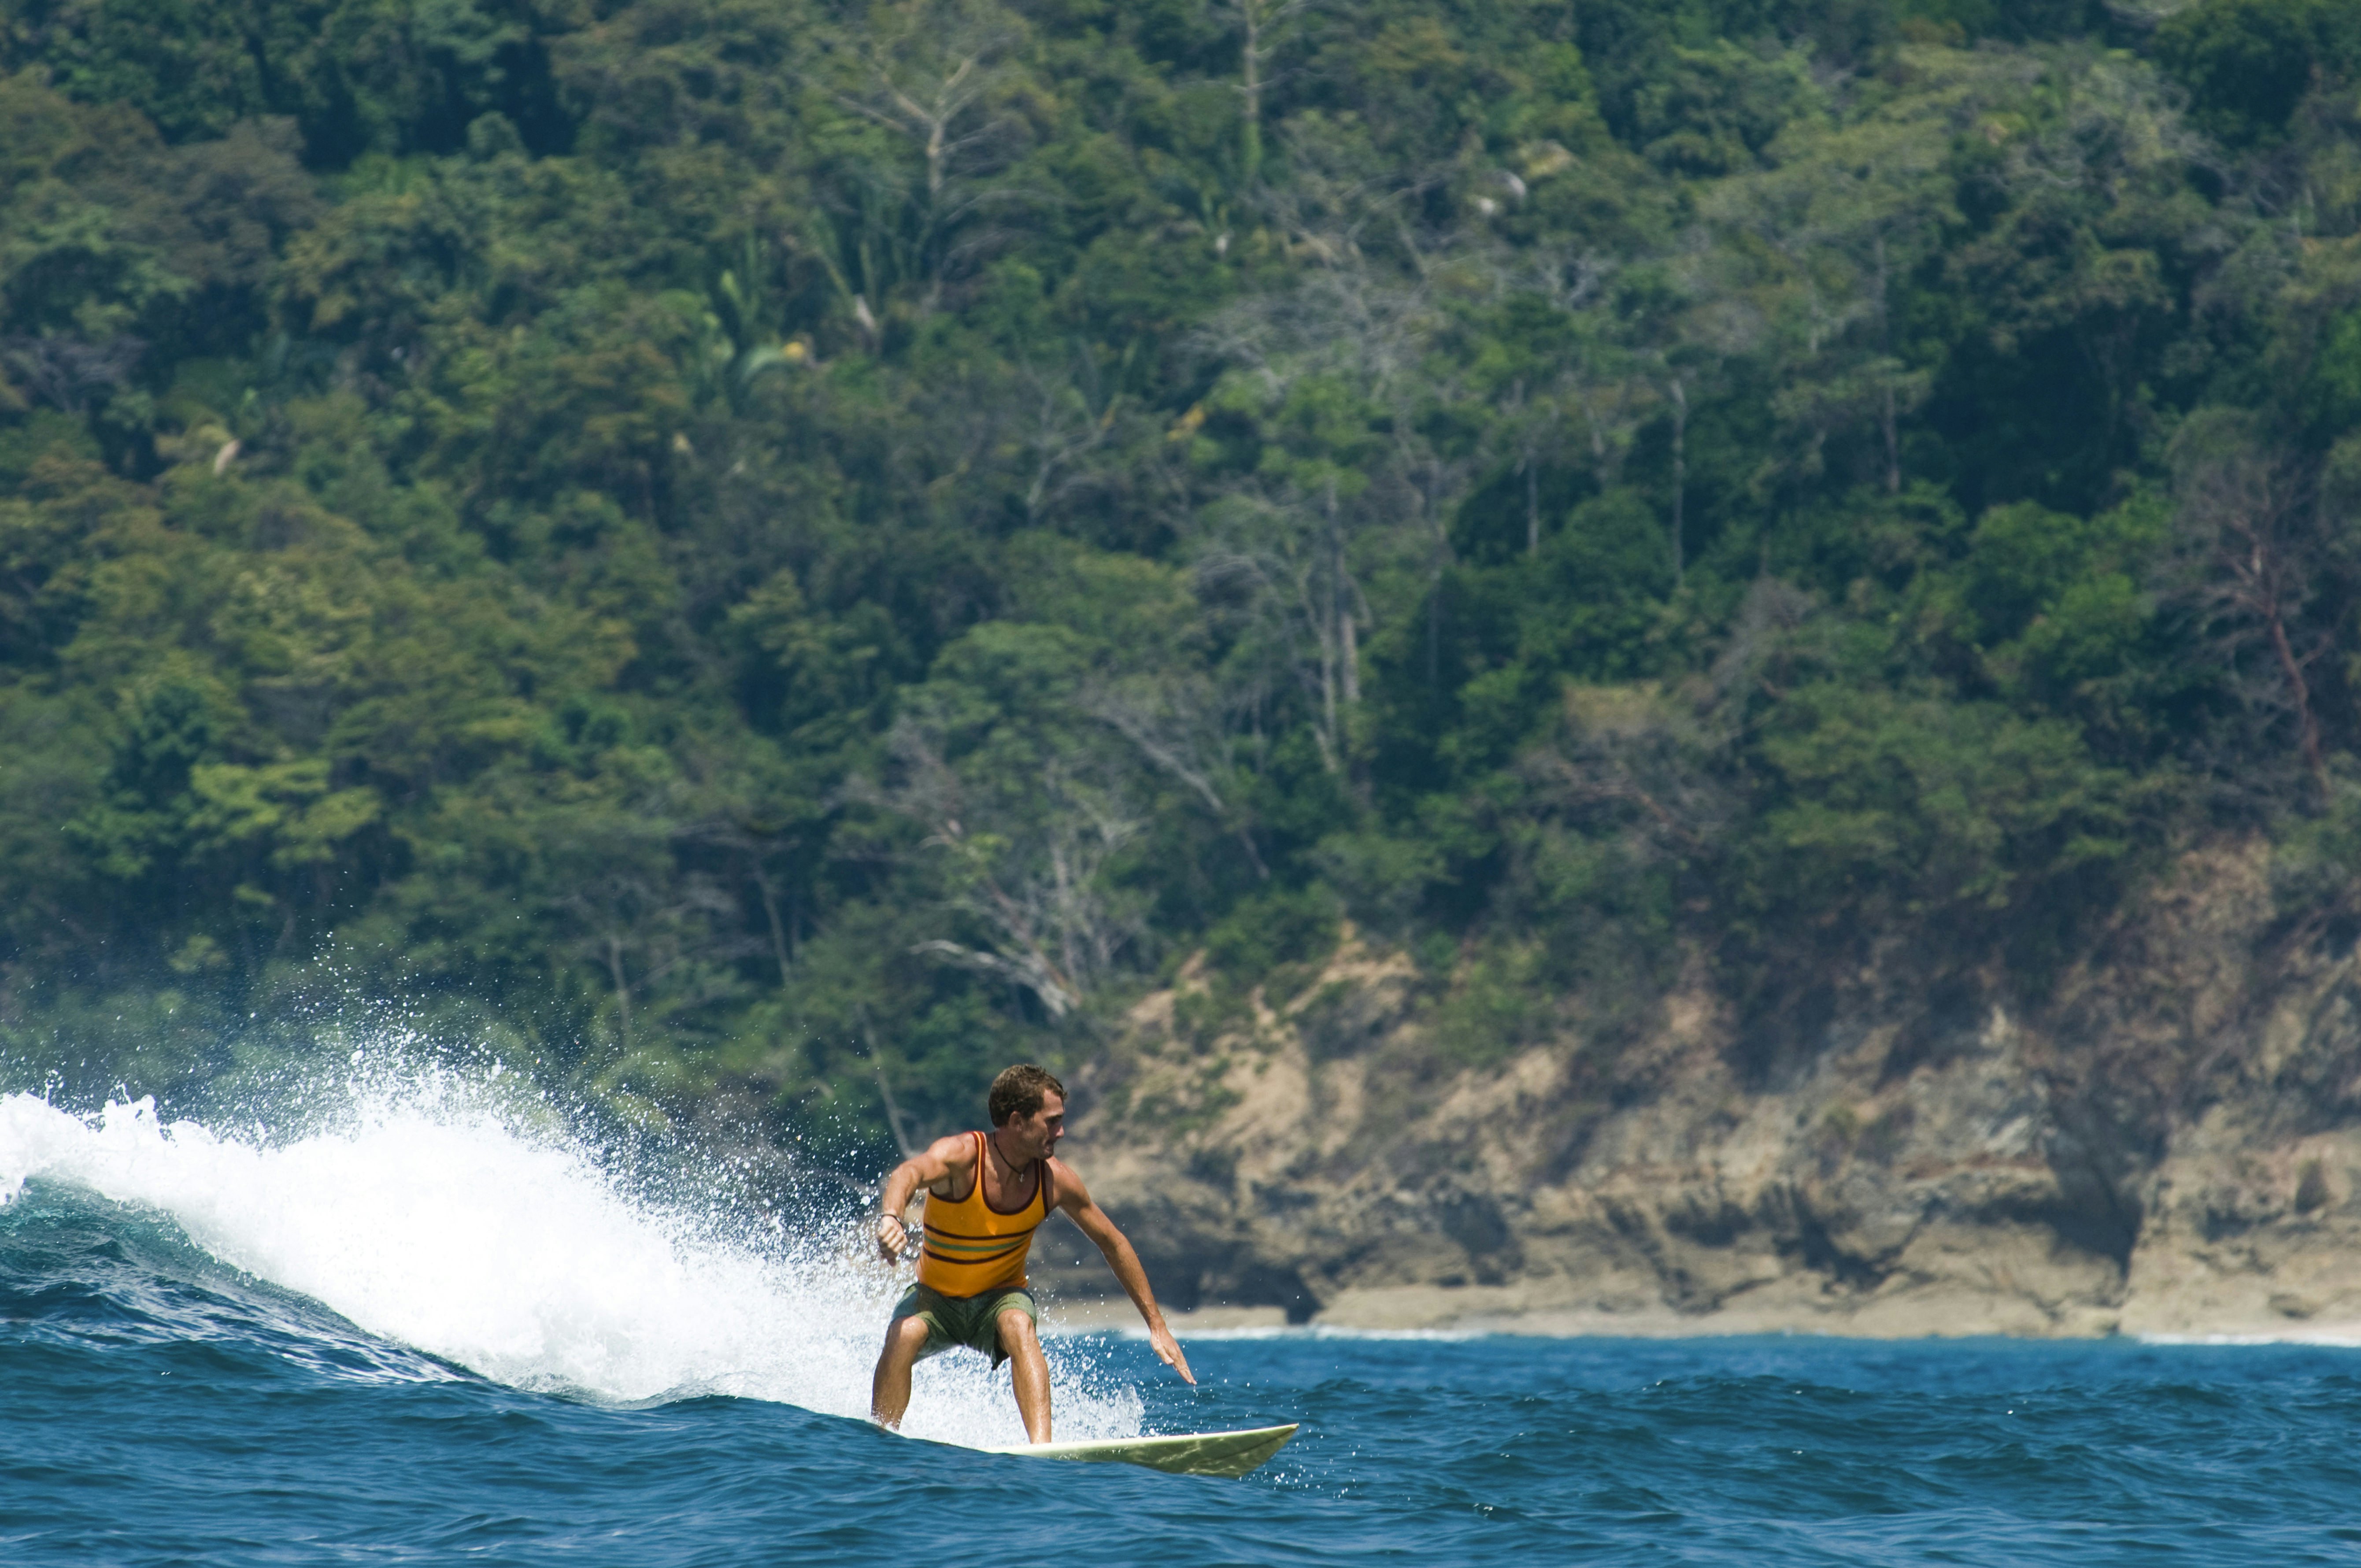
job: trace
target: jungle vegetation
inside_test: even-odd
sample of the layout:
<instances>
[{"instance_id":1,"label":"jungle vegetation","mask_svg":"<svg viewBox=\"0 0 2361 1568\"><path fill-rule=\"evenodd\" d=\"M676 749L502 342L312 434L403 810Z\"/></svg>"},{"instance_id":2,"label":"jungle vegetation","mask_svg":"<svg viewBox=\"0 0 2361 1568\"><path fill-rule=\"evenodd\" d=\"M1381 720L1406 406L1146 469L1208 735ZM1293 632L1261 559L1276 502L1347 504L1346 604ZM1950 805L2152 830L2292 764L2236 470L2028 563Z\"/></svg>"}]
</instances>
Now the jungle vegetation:
<instances>
[{"instance_id":1,"label":"jungle vegetation","mask_svg":"<svg viewBox=\"0 0 2361 1568\"><path fill-rule=\"evenodd\" d=\"M1142 992L1195 964L1212 1013L1298 985L1346 927L1416 959L1439 1069L1636 1027L1694 965L1752 1016L1794 1022L1862 966L1905 965L1930 998L2047 985L2182 847L2221 833L2267 841L2290 928L2351 931L2361 799L2361 6L2309 0L0 0L0 1048L13 1078L166 1092L276 1059L371 1006L433 1038L467 1039L645 1124L721 1109L851 1154L961 1124L1000 1062L1087 1058Z\"/></svg>"}]
</instances>

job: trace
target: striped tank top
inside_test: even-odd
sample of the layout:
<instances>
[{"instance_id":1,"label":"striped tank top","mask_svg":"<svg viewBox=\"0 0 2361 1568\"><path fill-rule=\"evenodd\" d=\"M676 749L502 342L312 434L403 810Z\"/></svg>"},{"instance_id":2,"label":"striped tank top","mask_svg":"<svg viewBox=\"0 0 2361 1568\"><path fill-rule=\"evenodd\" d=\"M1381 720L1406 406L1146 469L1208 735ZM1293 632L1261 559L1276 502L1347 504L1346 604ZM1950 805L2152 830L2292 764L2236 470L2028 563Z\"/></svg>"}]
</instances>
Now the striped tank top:
<instances>
[{"instance_id":1,"label":"striped tank top","mask_svg":"<svg viewBox=\"0 0 2361 1568\"><path fill-rule=\"evenodd\" d=\"M923 1245L917 1268L918 1282L948 1297L971 1297L993 1288L1027 1284L1026 1263L1033 1234L1047 1218L1053 1201L1047 1161L1033 1161L1033 1191L1014 1213L996 1210L985 1197L986 1163L992 1156L984 1146L987 1134L972 1133L977 1141L975 1175L967 1196L955 1200L928 1194L923 1217Z\"/></svg>"}]
</instances>

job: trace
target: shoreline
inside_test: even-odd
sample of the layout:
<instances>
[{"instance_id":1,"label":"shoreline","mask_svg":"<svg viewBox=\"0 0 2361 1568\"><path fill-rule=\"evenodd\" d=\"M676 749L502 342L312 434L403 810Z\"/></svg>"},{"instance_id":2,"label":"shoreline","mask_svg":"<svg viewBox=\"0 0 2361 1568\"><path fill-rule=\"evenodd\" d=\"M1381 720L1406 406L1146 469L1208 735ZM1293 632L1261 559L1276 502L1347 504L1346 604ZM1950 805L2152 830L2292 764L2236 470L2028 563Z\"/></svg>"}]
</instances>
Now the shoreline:
<instances>
[{"instance_id":1,"label":"shoreline","mask_svg":"<svg viewBox=\"0 0 2361 1568\"><path fill-rule=\"evenodd\" d=\"M1699 1313L1685 1312L1659 1304L1618 1308L1535 1300L1519 1287L1446 1288L1406 1286L1348 1290L1308 1320L1291 1323L1279 1306L1208 1305L1164 1313L1176 1336L1352 1335L1454 1338L1499 1335L1549 1338L1675 1339L1788 1336L1888 1341L1992 1338L2090 1341L2122 1339L2147 1344L2279 1344L2361 1349L2361 1320L2299 1323L2234 1312L2213 1321L2144 1321L2149 1315L2092 1308L2050 1312L2026 1299L1930 1293L1865 1302L1846 1311L1796 1301L1764 1301ZM1044 1332L1049 1334L1145 1333L1131 1302L1120 1296L1049 1295L1044 1301Z\"/></svg>"}]
</instances>

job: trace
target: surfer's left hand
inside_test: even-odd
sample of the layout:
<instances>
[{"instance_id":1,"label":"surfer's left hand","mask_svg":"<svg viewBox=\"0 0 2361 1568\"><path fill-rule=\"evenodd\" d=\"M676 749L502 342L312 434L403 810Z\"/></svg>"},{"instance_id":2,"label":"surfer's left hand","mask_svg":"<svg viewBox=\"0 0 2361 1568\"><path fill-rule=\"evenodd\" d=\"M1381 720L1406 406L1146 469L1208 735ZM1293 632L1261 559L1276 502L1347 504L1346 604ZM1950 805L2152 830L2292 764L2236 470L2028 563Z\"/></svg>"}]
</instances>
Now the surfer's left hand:
<instances>
[{"instance_id":1,"label":"surfer's left hand","mask_svg":"<svg viewBox=\"0 0 2361 1568\"><path fill-rule=\"evenodd\" d=\"M1183 1381L1194 1387L1196 1381L1180 1345L1168 1328L1160 1324L1151 1329L1149 1336L1151 1346L1162 1361L1175 1369Z\"/></svg>"}]
</instances>

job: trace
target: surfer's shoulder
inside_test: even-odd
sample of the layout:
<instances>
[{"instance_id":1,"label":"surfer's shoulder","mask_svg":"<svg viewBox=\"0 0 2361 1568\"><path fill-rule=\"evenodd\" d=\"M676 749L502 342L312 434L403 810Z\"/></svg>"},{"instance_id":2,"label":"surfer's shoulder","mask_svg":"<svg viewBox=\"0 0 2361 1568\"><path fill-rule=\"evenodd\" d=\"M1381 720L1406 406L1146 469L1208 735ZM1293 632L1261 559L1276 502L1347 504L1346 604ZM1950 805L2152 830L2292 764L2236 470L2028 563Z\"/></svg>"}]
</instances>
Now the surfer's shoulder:
<instances>
[{"instance_id":1,"label":"surfer's shoulder","mask_svg":"<svg viewBox=\"0 0 2361 1568\"><path fill-rule=\"evenodd\" d=\"M931 1188L952 1177L971 1169L975 1164L976 1141L972 1134L957 1134L936 1139L909 1162L919 1168L923 1179Z\"/></svg>"},{"instance_id":2,"label":"surfer's shoulder","mask_svg":"<svg viewBox=\"0 0 2361 1568\"><path fill-rule=\"evenodd\" d=\"M1086 1187L1071 1167L1056 1156L1048 1157L1046 1165L1050 1185L1049 1206L1062 1208L1070 1204L1086 1206L1092 1201Z\"/></svg>"},{"instance_id":3,"label":"surfer's shoulder","mask_svg":"<svg viewBox=\"0 0 2361 1568\"><path fill-rule=\"evenodd\" d=\"M905 1163L917 1170L920 1186L929 1196L945 1199L962 1198L958 1191L976 1168L974 1135L962 1133L938 1138Z\"/></svg>"}]
</instances>

